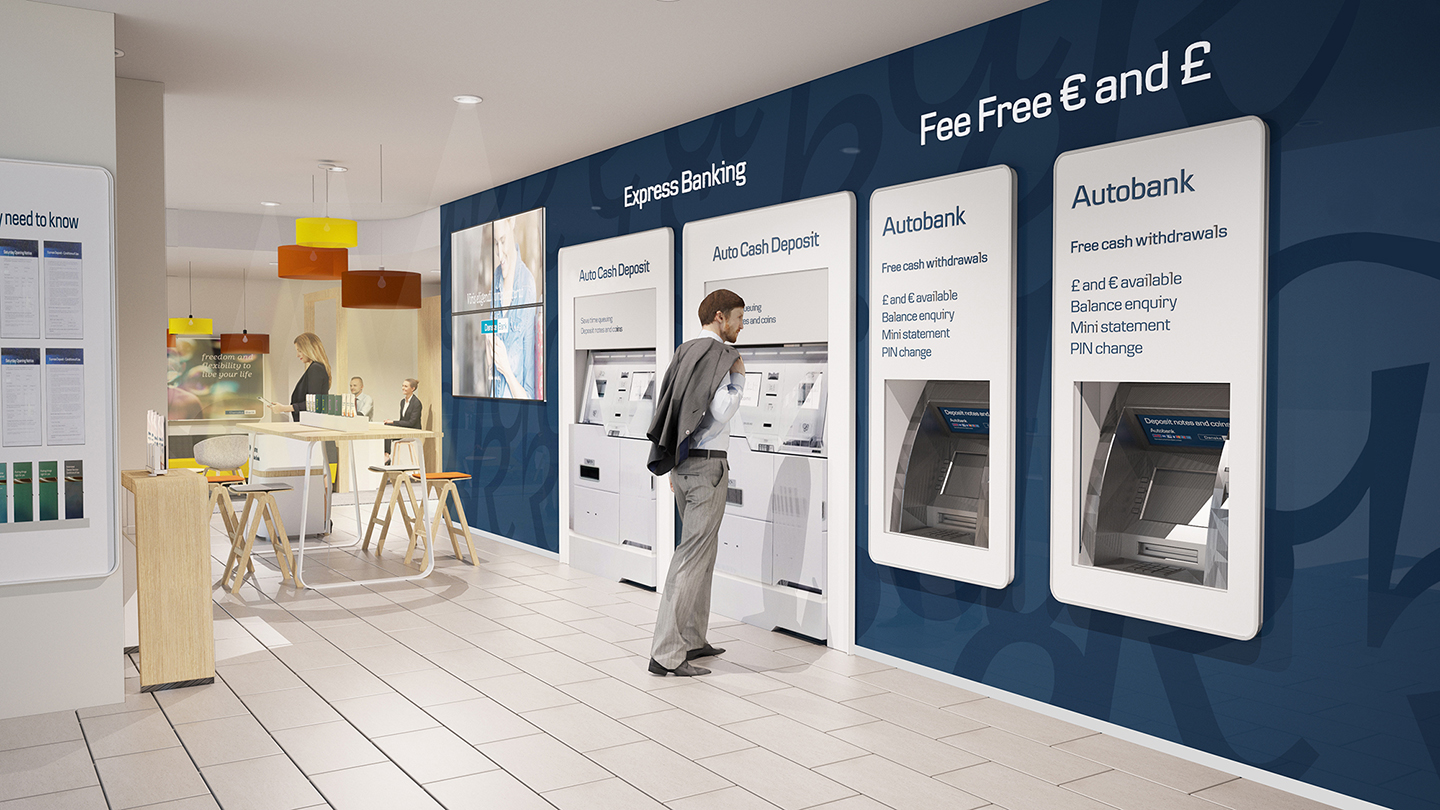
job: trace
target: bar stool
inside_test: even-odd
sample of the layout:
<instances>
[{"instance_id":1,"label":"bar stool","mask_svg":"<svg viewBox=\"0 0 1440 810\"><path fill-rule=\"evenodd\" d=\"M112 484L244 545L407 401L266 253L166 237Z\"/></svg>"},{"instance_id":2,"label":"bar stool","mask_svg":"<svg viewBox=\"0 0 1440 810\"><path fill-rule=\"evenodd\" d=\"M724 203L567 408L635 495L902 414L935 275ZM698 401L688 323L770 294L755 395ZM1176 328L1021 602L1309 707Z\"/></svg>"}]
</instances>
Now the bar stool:
<instances>
[{"instance_id":1,"label":"bar stool","mask_svg":"<svg viewBox=\"0 0 1440 810\"><path fill-rule=\"evenodd\" d=\"M246 494L246 500L236 533L232 535L232 545L220 584L233 594L240 588L246 576L255 573L251 553L262 518L267 526L282 576L282 582L293 582L293 556L278 508L271 492L292 490L292 485L281 483L252 483L233 487L234 491ZM234 584L230 585L232 570L234 574Z\"/></svg>"},{"instance_id":2,"label":"bar stool","mask_svg":"<svg viewBox=\"0 0 1440 810\"><path fill-rule=\"evenodd\" d=\"M414 492L410 485L408 474L418 470L418 465L372 465L368 468L383 475L366 529L361 548L362 551L368 551L373 531L376 525L381 503L384 499L387 485L392 490L376 547L377 556L382 553L385 540L397 506L407 533L415 537L415 526L405 505L407 499L418 516L419 509ZM402 488L406 498L401 500ZM407 553L407 564L410 557Z\"/></svg>"},{"instance_id":3,"label":"bar stool","mask_svg":"<svg viewBox=\"0 0 1440 810\"><path fill-rule=\"evenodd\" d=\"M447 502L453 502L459 518L459 528L469 552L470 564L478 566L478 559L470 535L468 524L455 482L471 479L471 475L459 472L436 472L427 474L426 479L430 490L436 501L437 510L432 520L430 535L432 539L438 536L438 530L442 515L457 560L464 561L455 523L451 519ZM405 560L409 564L415 548L418 537L412 534L412 539ZM420 478L418 472L411 472L411 479L418 482ZM424 558L423 554L420 560L423 564Z\"/></svg>"},{"instance_id":4,"label":"bar stool","mask_svg":"<svg viewBox=\"0 0 1440 810\"><path fill-rule=\"evenodd\" d=\"M244 481L244 476L237 474L246 462L249 454L248 436L233 434L209 438L195 444L193 451L196 462L204 468L209 488L209 508L206 514L211 515L218 503L221 507L221 513L229 535L233 538L237 531L235 513L229 502L227 485Z\"/></svg>"}]
</instances>

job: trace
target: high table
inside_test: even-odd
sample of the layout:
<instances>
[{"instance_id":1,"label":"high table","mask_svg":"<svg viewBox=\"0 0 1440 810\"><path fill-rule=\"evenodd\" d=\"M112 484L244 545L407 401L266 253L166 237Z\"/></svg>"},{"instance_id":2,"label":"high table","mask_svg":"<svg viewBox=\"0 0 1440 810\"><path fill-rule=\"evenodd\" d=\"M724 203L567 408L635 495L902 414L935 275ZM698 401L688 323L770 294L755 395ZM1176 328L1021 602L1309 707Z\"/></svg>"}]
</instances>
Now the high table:
<instances>
[{"instance_id":1,"label":"high table","mask_svg":"<svg viewBox=\"0 0 1440 810\"><path fill-rule=\"evenodd\" d=\"M246 424L246 430L251 436L252 454L255 434L273 435L307 443L302 491L308 494L312 466L309 462L317 446L326 441L385 440L414 440L421 477L421 503L418 518L412 525L412 531L419 531L428 551L424 568L419 574L329 583L305 584L303 576L308 510L302 510L299 531L299 542L294 571L296 587L321 589L418 580L426 577L433 571L435 555L428 523L425 519L428 497L424 452L424 440L443 436L439 431L405 428L370 422L367 429L335 430L297 422L259 422ZM355 543L339 546L327 545L323 550L348 548L359 544L362 528L355 454L349 453L357 535Z\"/></svg>"}]
</instances>

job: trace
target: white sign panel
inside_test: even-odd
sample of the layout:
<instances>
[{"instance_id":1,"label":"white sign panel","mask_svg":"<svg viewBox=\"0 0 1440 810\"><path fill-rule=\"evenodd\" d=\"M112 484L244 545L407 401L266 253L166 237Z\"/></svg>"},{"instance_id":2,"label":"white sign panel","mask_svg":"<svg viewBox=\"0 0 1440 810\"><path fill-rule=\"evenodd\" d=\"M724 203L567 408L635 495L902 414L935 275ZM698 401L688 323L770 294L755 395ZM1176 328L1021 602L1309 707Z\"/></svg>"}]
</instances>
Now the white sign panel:
<instances>
[{"instance_id":1,"label":"white sign panel","mask_svg":"<svg viewBox=\"0 0 1440 810\"><path fill-rule=\"evenodd\" d=\"M1252 638L1261 624L1268 133L1262 121L1249 117L1062 154L1055 163L1054 294L1053 338L1052 591L1064 602L1235 638Z\"/></svg>"},{"instance_id":2,"label":"white sign panel","mask_svg":"<svg viewBox=\"0 0 1440 810\"><path fill-rule=\"evenodd\" d=\"M869 553L879 563L1000 589L1013 578L1013 543L1016 179L1010 167L999 166L877 190L870 200L870 400L872 404Z\"/></svg>"},{"instance_id":3,"label":"white sign panel","mask_svg":"<svg viewBox=\"0 0 1440 810\"><path fill-rule=\"evenodd\" d=\"M724 288L736 293L745 301L744 328L737 342L739 346L790 343L824 343L828 338L828 308L824 305L828 291L827 269L813 269L779 273L761 276L710 281L705 284L705 294Z\"/></svg>"},{"instance_id":4,"label":"white sign panel","mask_svg":"<svg viewBox=\"0 0 1440 810\"><path fill-rule=\"evenodd\" d=\"M107 577L118 565L116 410L115 406L113 178L104 168L0 160L0 371L0 462L13 485L7 488L9 520L0 523L0 584Z\"/></svg>"},{"instance_id":5,"label":"white sign panel","mask_svg":"<svg viewBox=\"0 0 1440 810\"><path fill-rule=\"evenodd\" d=\"M656 331L655 288L649 287L643 289L622 291L574 298L575 320L575 350L622 349L640 347L648 349L656 346Z\"/></svg>"}]
</instances>

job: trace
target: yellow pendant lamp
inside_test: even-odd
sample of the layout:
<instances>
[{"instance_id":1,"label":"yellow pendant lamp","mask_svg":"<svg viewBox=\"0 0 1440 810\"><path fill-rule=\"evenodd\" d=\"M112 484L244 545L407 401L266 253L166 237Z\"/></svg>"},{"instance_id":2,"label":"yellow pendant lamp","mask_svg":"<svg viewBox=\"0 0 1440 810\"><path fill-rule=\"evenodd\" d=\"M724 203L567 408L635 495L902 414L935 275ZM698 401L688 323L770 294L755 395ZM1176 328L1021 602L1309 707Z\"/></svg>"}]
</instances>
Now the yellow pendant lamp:
<instances>
[{"instance_id":1,"label":"yellow pendant lamp","mask_svg":"<svg viewBox=\"0 0 1440 810\"><path fill-rule=\"evenodd\" d=\"M209 318L194 318L193 313L193 263L189 263L189 294L191 314L185 318L168 318L168 332L174 335L203 335L208 336L214 334L213 319Z\"/></svg>"},{"instance_id":2,"label":"yellow pendant lamp","mask_svg":"<svg viewBox=\"0 0 1440 810\"><path fill-rule=\"evenodd\" d=\"M353 248L358 246L358 223L354 220L328 217L329 174L347 171L345 167L323 162L320 167L326 171L326 216L301 218L296 220L296 245L319 248Z\"/></svg>"}]
</instances>

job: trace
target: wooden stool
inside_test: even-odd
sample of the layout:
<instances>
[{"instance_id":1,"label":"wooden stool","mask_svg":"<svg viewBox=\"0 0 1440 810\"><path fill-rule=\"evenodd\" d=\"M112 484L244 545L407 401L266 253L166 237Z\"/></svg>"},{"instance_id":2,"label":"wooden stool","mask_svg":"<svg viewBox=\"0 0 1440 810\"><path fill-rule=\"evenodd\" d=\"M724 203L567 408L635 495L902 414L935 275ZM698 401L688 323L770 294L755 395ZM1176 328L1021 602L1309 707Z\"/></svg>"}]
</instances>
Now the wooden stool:
<instances>
[{"instance_id":1,"label":"wooden stool","mask_svg":"<svg viewBox=\"0 0 1440 810\"><path fill-rule=\"evenodd\" d=\"M413 522L406 508L406 499L417 514L419 508L407 474L416 471L418 467L406 465L373 465L368 468L383 475L366 529L362 544L362 551L368 551L372 533L376 525L381 503L384 499L385 491L388 485L392 490L376 547L377 556L382 553L385 540L395 511L398 506L403 523L410 536L414 539L416 526ZM405 494L404 501L400 497L402 488Z\"/></svg>"},{"instance_id":2,"label":"wooden stool","mask_svg":"<svg viewBox=\"0 0 1440 810\"><path fill-rule=\"evenodd\" d=\"M209 488L209 508L206 514L211 515L218 503L221 510L221 514L229 537L233 545L237 530L237 519L230 501L228 484L240 483L245 480L243 476L230 474L210 473L206 475Z\"/></svg>"},{"instance_id":3,"label":"wooden stool","mask_svg":"<svg viewBox=\"0 0 1440 810\"><path fill-rule=\"evenodd\" d=\"M430 535L433 541L438 535L438 529L442 516L457 559L464 562L455 523L451 519L446 500L453 502L459 518L459 528L470 554L470 564L478 566L478 559L471 539L468 523L454 482L471 479L470 475L458 472L437 472L426 475L429 488L435 497L437 510L432 520ZM417 536L412 534L412 540L405 559L408 564L416 547ZM411 479L418 482L420 478L419 473L411 473ZM424 558L423 554L420 560L423 564Z\"/></svg>"},{"instance_id":4,"label":"wooden stool","mask_svg":"<svg viewBox=\"0 0 1440 810\"><path fill-rule=\"evenodd\" d=\"M247 498L232 543L220 584L233 594L239 589L247 575L255 573L251 553L262 519L265 521L282 575L282 582L293 582L294 561L293 556L277 505L271 493L275 491L289 491L292 485L280 483L252 483L233 487L234 491L246 493ZM234 574L233 587L230 582L232 570Z\"/></svg>"}]
</instances>

